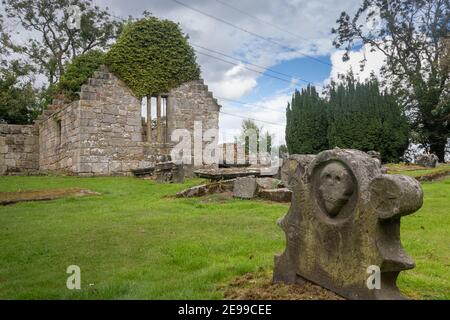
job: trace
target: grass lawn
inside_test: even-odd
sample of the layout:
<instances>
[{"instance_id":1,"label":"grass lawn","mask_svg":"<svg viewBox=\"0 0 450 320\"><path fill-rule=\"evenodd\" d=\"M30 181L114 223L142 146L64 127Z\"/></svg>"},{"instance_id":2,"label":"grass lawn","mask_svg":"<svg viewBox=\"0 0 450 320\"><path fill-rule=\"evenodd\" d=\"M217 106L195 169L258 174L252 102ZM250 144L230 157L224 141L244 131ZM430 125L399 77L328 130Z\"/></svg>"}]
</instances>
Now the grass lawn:
<instances>
[{"instance_id":1,"label":"grass lawn","mask_svg":"<svg viewBox=\"0 0 450 320\"><path fill-rule=\"evenodd\" d=\"M434 168L429 168L421 167L416 165L394 164L389 164L385 166L388 168L388 173L395 174L399 174L406 175L414 177L417 177L425 175L440 173L445 173L450 175L450 164L441 164Z\"/></svg>"},{"instance_id":2,"label":"grass lawn","mask_svg":"<svg viewBox=\"0 0 450 320\"><path fill-rule=\"evenodd\" d=\"M93 178L57 177L0 177L0 192L60 188L82 188L101 193L93 196L68 198L42 202L29 202L0 207L0 299L219 299L223 297L220 286L245 273L272 269L273 255L284 250L284 233L276 226L276 220L287 212L289 205L268 203L262 201L224 200L218 195L205 199L176 199L170 196L187 187L198 184L201 180L191 180L182 185L158 185L151 181L116 177ZM402 219L402 239L407 252L415 259L417 267L402 274L398 282L402 290L410 297L428 299L450 299L450 178L442 181L423 184L426 199L423 208L417 213ZM66 267L74 264L81 267L82 291L66 289Z\"/></svg>"}]
</instances>

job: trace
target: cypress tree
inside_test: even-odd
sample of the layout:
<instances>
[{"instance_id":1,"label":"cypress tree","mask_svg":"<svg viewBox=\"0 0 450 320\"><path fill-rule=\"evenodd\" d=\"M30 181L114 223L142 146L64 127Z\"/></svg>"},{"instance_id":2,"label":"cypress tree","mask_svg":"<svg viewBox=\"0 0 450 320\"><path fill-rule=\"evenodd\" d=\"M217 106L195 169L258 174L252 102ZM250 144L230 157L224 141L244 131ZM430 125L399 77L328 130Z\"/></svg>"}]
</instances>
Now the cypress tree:
<instances>
[{"instance_id":1,"label":"cypress tree","mask_svg":"<svg viewBox=\"0 0 450 320\"><path fill-rule=\"evenodd\" d=\"M328 139L330 146L358 149L364 151L374 150L380 152L383 162L398 162L404 153L409 143L409 128L407 119L392 96L384 92L380 92L378 81L374 77L364 83L355 82L352 74L349 74L344 83L331 87L329 105L330 112L329 116Z\"/></svg>"},{"instance_id":2,"label":"cypress tree","mask_svg":"<svg viewBox=\"0 0 450 320\"><path fill-rule=\"evenodd\" d=\"M290 153L303 153L301 154L316 153L328 149L328 143L326 134L327 128L326 102L320 98L314 86L309 86L300 92L295 90L290 106L288 104L287 113L286 140L288 147Z\"/></svg>"},{"instance_id":3,"label":"cypress tree","mask_svg":"<svg viewBox=\"0 0 450 320\"><path fill-rule=\"evenodd\" d=\"M352 73L349 73L341 84L331 83L328 100L321 98L314 87L309 86L301 91L295 91L291 101L286 110L287 121L286 132L286 141L289 152L302 154L315 153L334 147L358 149L364 151L374 150L380 152L383 162L398 162L409 145L409 128L407 118L402 112L394 97L384 92L380 92L379 84L375 77L363 83L356 81Z\"/></svg>"}]
</instances>

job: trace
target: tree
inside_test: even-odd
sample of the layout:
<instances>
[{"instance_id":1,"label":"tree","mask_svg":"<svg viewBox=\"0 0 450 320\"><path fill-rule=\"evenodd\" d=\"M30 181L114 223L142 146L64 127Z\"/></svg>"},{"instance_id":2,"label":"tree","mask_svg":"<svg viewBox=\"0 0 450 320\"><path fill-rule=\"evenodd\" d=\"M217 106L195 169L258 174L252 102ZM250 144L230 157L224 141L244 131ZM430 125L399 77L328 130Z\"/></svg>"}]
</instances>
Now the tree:
<instances>
[{"instance_id":1,"label":"tree","mask_svg":"<svg viewBox=\"0 0 450 320\"><path fill-rule=\"evenodd\" d=\"M349 59L348 53L357 45L364 44L370 45L371 50L377 50L385 55L385 64L382 69L382 75L391 89L408 113L412 128L418 141L429 151L435 153L439 157L440 161L444 161L445 149L450 132L449 56L450 46L448 31L450 13L448 0L363 0L362 4L352 19L348 13L343 12L337 21L338 27L331 32L338 34L333 43L337 49L345 45L344 61ZM378 24L375 28L368 28L374 21ZM360 65L364 67L364 59Z\"/></svg>"},{"instance_id":2,"label":"tree","mask_svg":"<svg viewBox=\"0 0 450 320\"><path fill-rule=\"evenodd\" d=\"M374 150L380 152L383 162L398 162L405 152L409 143L409 129L408 120L392 95L380 91L378 82L375 77L363 83L356 81L350 72L342 83L331 85L328 112L328 127L327 134L329 146L357 149L364 151Z\"/></svg>"},{"instance_id":3,"label":"tree","mask_svg":"<svg viewBox=\"0 0 450 320\"><path fill-rule=\"evenodd\" d=\"M380 91L378 80L374 77L363 83L356 81L351 71L339 84L332 81L329 90L328 97L321 98L313 87L309 86L300 92L296 91L287 109L286 141L290 153L315 154L327 149L334 147L358 149L364 151L374 150L380 152L384 162L398 162L403 155L409 143L409 125L406 117L392 95Z\"/></svg>"},{"instance_id":4,"label":"tree","mask_svg":"<svg viewBox=\"0 0 450 320\"><path fill-rule=\"evenodd\" d=\"M108 11L92 5L92 0L43 0L39 1L29 0L3 0L6 15L12 22L16 21L30 36L21 44L17 44L11 36L12 30L1 29L1 44L17 53L25 56L38 67L38 71L45 75L51 88L64 73L66 63L79 55L94 49L104 49L110 46L111 40L115 39L121 30L122 22L114 21ZM73 17L68 9L71 5L79 8L81 16L80 23L80 28L69 26L68 21Z\"/></svg>"},{"instance_id":5,"label":"tree","mask_svg":"<svg viewBox=\"0 0 450 320\"><path fill-rule=\"evenodd\" d=\"M15 60L8 62L2 59L2 64L0 67L0 122L4 122L14 124L26 124L31 123L40 112L37 96L37 91L33 88L32 79L27 78L32 70L30 66Z\"/></svg>"},{"instance_id":6,"label":"tree","mask_svg":"<svg viewBox=\"0 0 450 320\"><path fill-rule=\"evenodd\" d=\"M309 86L300 92L296 90L292 98L291 104L288 105L286 113L287 117L286 134L286 140L289 152L293 154L297 153L302 154L314 154L329 148L327 137L328 120L327 119L326 101L320 98L314 86Z\"/></svg>"},{"instance_id":7,"label":"tree","mask_svg":"<svg viewBox=\"0 0 450 320\"><path fill-rule=\"evenodd\" d=\"M259 154L259 152L271 152L274 136L267 131L268 130L264 131L264 126L258 126L253 120L249 119L243 121L241 127L241 132L238 138L239 143L245 147L245 154L248 155L252 153L255 154ZM256 142L256 144L253 143Z\"/></svg>"},{"instance_id":8,"label":"tree","mask_svg":"<svg viewBox=\"0 0 450 320\"><path fill-rule=\"evenodd\" d=\"M258 126L253 120L249 119L242 121L241 127L241 132L238 138L239 143L245 147L245 154L248 155L252 153L256 154L259 149L260 138L260 134L264 128Z\"/></svg>"},{"instance_id":9,"label":"tree","mask_svg":"<svg viewBox=\"0 0 450 320\"><path fill-rule=\"evenodd\" d=\"M282 153L283 154L287 154L289 152L287 146L283 144L284 145L280 145L278 149L281 156Z\"/></svg>"}]
</instances>

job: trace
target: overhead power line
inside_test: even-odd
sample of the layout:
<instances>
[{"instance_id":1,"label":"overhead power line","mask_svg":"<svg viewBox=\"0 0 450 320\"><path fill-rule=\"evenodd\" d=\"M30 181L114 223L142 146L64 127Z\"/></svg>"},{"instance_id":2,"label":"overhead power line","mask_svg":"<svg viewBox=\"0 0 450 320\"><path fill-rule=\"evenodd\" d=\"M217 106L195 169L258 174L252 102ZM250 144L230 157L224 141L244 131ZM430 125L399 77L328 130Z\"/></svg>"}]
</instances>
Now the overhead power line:
<instances>
[{"instance_id":1,"label":"overhead power line","mask_svg":"<svg viewBox=\"0 0 450 320\"><path fill-rule=\"evenodd\" d=\"M300 36L288 30L268 21L262 19L239 8L232 5L224 1L218 0L214 0L217 2L240 13L244 15L246 15L262 23L272 27L282 32L289 34L294 37L301 40L307 41L311 41L311 39L308 39Z\"/></svg>"},{"instance_id":2,"label":"overhead power line","mask_svg":"<svg viewBox=\"0 0 450 320\"><path fill-rule=\"evenodd\" d=\"M241 64L233 62L223 59L219 57L214 56L207 53L201 52L197 50L195 50L195 52L208 57L213 58L220 61L227 63L231 65L240 66L243 68L256 73L260 74L264 76L273 78L281 81L286 82L290 84L292 83L292 81L269 74L265 73L265 72L253 69Z\"/></svg>"},{"instance_id":3,"label":"overhead power line","mask_svg":"<svg viewBox=\"0 0 450 320\"><path fill-rule=\"evenodd\" d=\"M216 96L217 99L226 101L243 105L253 106L259 108L264 109L275 112L284 113L286 111L278 110L268 107L264 106L241 101L237 100L220 97Z\"/></svg>"},{"instance_id":4,"label":"overhead power line","mask_svg":"<svg viewBox=\"0 0 450 320\"><path fill-rule=\"evenodd\" d=\"M290 51L298 51L279 42L261 35L236 25L225 20L193 7L182 2L177 0L171 0L178 4L203 15L227 25L258 38L270 43L274 44ZM332 64L303 53L299 52L299 54L310 59L315 61L332 67Z\"/></svg>"},{"instance_id":5,"label":"overhead power line","mask_svg":"<svg viewBox=\"0 0 450 320\"><path fill-rule=\"evenodd\" d=\"M231 113L229 113L222 111L218 111L222 114L223 114L240 118L244 119L248 120L247 119L260 122L269 124L278 126L285 127L285 124L272 122L263 120L261 120L249 117L239 115Z\"/></svg>"},{"instance_id":6,"label":"overhead power line","mask_svg":"<svg viewBox=\"0 0 450 320\"><path fill-rule=\"evenodd\" d=\"M266 76L291 84L293 80L310 84L318 88L322 88L322 86L318 85L313 82L300 77L295 75L288 74L274 70L268 67L255 64L245 60L241 60L232 56L219 51L208 48L197 44L191 43L192 46L196 47L209 52L215 53L233 60L238 61L243 64L247 64L248 65L265 70L264 72L257 70L252 69L245 66L242 67L248 70ZM235 66L240 65L242 66L241 64L234 63L206 53L195 50L198 53ZM280 77L271 75L266 73L267 71L276 74L286 77L290 78L289 80L281 78ZM128 20L110 13L112 17L123 22Z\"/></svg>"},{"instance_id":7,"label":"overhead power line","mask_svg":"<svg viewBox=\"0 0 450 320\"><path fill-rule=\"evenodd\" d=\"M269 67L258 65L245 60L242 60L222 52L211 49L205 47L191 42L191 45L195 47L200 48L207 51L235 60L245 64L253 66L273 73L287 77L291 79L298 80L298 81L314 85L315 84L311 81L299 77L295 75L285 73L274 70Z\"/></svg>"}]
</instances>

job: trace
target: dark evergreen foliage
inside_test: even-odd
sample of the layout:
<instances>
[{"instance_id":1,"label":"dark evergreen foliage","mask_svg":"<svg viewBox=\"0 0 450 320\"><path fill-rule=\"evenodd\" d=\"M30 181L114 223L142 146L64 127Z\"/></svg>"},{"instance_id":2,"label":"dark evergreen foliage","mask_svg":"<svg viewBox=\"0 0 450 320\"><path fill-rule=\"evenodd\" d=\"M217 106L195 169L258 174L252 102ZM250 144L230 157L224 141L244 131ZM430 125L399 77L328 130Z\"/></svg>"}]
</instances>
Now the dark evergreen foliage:
<instances>
[{"instance_id":1,"label":"dark evergreen foliage","mask_svg":"<svg viewBox=\"0 0 450 320\"><path fill-rule=\"evenodd\" d=\"M320 98L314 86L309 86L300 92L296 91L293 96L291 104L287 107L287 115L286 138L288 149L290 153L306 154L317 153L329 148L327 137L328 120L327 115L326 101Z\"/></svg>"},{"instance_id":2,"label":"dark evergreen foliage","mask_svg":"<svg viewBox=\"0 0 450 320\"><path fill-rule=\"evenodd\" d=\"M380 91L378 82L374 78L364 83L356 82L351 73L342 84L331 84L329 99L320 98L314 87L308 87L300 92L296 91L287 110L286 142L290 153L317 153L326 149L337 147L358 149L364 151L375 150L380 152L384 162L398 162L404 153L409 143L409 127L407 119L392 96Z\"/></svg>"}]
</instances>

